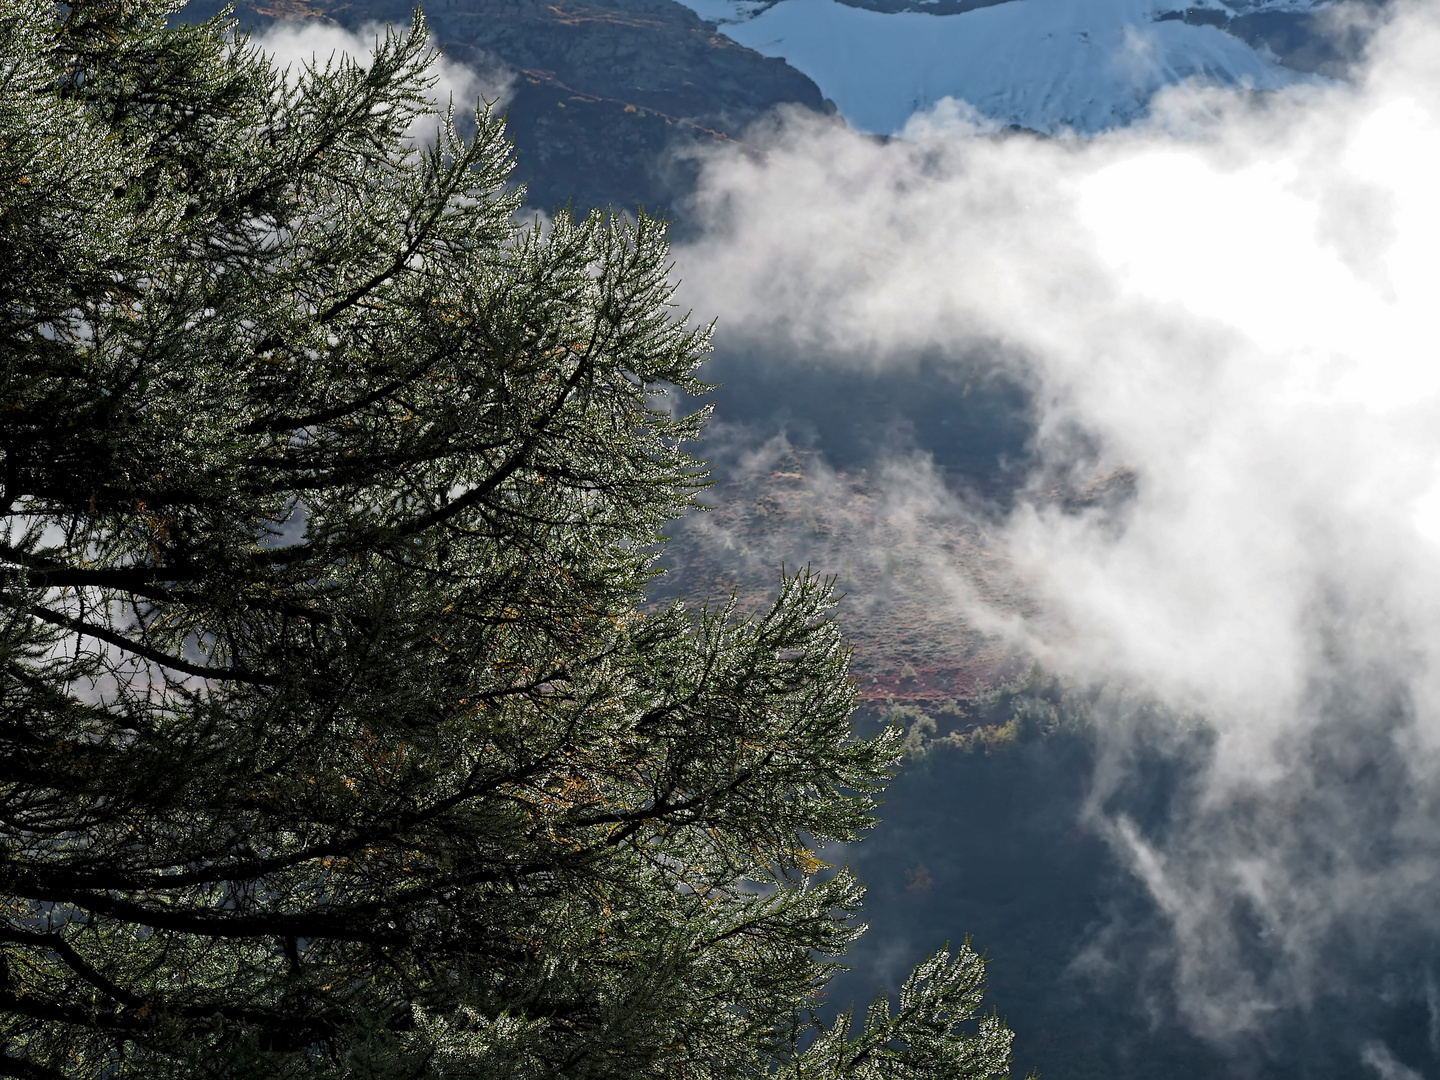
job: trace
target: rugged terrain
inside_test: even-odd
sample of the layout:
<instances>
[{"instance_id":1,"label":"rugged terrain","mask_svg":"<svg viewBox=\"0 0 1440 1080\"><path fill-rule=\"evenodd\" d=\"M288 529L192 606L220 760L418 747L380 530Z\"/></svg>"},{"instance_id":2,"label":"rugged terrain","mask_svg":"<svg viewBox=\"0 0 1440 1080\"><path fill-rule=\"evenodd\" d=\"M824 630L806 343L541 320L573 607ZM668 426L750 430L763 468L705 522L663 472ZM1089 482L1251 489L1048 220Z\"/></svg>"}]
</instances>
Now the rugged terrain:
<instances>
[{"instance_id":1,"label":"rugged terrain","mask_svg":"<svg viewBox=\"0 0 1440 1080\"><path fill-rule=\"evenodd\" d=\"M435 38L450 59L490 73L498 69L512 75L506 125L517 149L517 179L528 184L528 204L547 211L569 204L579 211L608 206L675 214L694 178L686 150L741 140L749 124L778 105L832 112L813 82L786 64L739 45L672 0L428 0L422 5ZM352 31L374 22L408 24L414 6L407 0L251 0L236 7L241 24L263 26L278 18L330 20ZM189 10L199 15L219 7L215 0L204 0Z\"/></svg>"},{"instance_id":2,"label":"rugged terrain","mask_svg":"<svg viewBox=\"0 0 1440 1080\"><path fill-rule=\"evenodd\" d=\"M1001 3L948 0L782 0L771 4L742 0L682 0L737 41L791 64L814 80L854 128L878 134L901 134L915 115L952 98L967 103L980 123L1053 134L1102 131L1134 122L1149 114L1154 97L1167 87L1186 82L1273 92L1313 82L1321 75L1343 75L1352 41L1332 30L1365 21L1349 17L1371 0L1187 0L1011 0Z\"/></svg>"},{"instance_id":3,"label":"rugged terrain","mask_svg":"<svg viewBox=\"0 0 1440 1080\"><path fill-rule=\"evenodd\" d=\"M895 501L871 475L830 471L816 455L788 449L750 471L710 489L704 500L714 508L678 523L666 554L670 568L663 591L698 598L722 598L734 593L751 610L774 594L780 568L810 567L814 572L835 577L842 599L839 618L855 649L853 668L866 703L872 706L914 705L936 710L1016 675L1021 662L998 636L979 630L965 612L979 603L996 612L1017 612L1026 606L1023 590L1006 560L989 543L983 524L937 507L933 513L917 514L913 507Z\"/></svg>"}]
</instances>

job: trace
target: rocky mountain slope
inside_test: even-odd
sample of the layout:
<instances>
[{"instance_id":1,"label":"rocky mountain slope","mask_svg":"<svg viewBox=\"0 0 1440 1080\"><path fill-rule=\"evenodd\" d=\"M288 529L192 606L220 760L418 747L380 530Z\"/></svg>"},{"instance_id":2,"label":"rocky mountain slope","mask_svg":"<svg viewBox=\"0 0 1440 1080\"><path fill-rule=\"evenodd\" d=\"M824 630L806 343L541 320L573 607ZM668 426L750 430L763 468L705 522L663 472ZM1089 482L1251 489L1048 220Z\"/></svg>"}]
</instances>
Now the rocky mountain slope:
<instances>
[{"instance_id":1,"label":"rocky mountain slope","mask_svg":"<svg viewBox=\"0 0 1440 1080\"><path fill-rule=\"evenodd\" d=\"M503 71L511 75L511 94L506 109L508 129L517 146L518 178L529 184L529 204L547 210L569 204L582 211L599 206L674 211L690 187L693 172L683 153L687 148L739 141L752 121L780 104L824 111L829 108L812 81L785 63L741 46L674 0L427 0L422 5L435 38L450 59L486 72ZM235 11L242 24L262 27L277 19L328 19L352 31L376 22L408 24L414 6L410 0L246 0ZM193 17L219 8L218 0L203 0L186 11Z\"/></svg>"}]
</instances>

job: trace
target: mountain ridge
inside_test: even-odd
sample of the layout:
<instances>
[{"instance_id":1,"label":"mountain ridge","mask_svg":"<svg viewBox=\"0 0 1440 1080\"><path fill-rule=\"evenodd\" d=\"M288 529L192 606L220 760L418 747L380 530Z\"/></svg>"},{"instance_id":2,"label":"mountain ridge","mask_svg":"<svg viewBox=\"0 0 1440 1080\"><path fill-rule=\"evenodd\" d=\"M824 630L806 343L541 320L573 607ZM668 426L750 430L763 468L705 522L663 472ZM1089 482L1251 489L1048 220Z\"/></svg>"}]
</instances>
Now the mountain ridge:
<instances>
[{"instance_id":1,"label":"mountain ridge","mask_svg":"<svg viewBox=\"0 0 1440 1080\"><path fill-rule=\"evenodd\" d=\"M430 0L422 5L433 36L449 59L481 71L504 70L514 76L504 112L517 157L516 181L528 184L528 205L548 212L568 204L579 212L608 207L679 215L694 179L693 148L740 142L752 122L782 104L821 113L833 111L812 81L779 59L767 58L731 40L675 0ZM355 31L375 22L408 25L414 12L411 0L246 0L234 8L242 27L266 28L278 20L320 21ZM221 0L201 0L185 10L187 19L218 12Z\"/></svg>"},{"instance_id":2,"label":"mountain ridge","mask_svg":"<svg viewBox=\"0 0 1440 1080\"><path fill-rule=\"evenodd\" d=\"M1095 133L1142 119L1159 89L1185 81L1271 91L1342 74L1360 44L1345 37L1343 21L1326 16L1335 0L1259 0L1253 3L1216 0L1004 0L775 0L682 0L737 41L771 57L782 58L814 80L852 125L877 134L902 134L911 118L950 97L969 104L982 122L1046 133Z\"/></svg>"}]
</instances>

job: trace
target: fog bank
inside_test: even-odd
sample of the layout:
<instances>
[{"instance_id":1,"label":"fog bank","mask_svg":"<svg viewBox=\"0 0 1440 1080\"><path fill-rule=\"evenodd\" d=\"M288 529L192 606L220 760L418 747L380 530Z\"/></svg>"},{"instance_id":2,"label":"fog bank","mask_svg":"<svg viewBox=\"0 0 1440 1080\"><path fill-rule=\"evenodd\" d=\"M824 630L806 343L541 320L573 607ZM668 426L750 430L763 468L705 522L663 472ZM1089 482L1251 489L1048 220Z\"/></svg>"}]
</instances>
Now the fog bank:
<instances>
[{"instance_id":1,"label":"fog bank","mask_svg":"<svg viewBox=\"0 0 1440 1080\"><path fill-rule=\"evenodd\" d=\"M987 518L987 533L1035 603L994 611L966 581L936 583L959 617L1008 639L1072 681L1126 688L1115 700L1159 702L1096 715L1101 746L1088 817L1145 887L1170 926L1167 946L1150 959L1169 974L1182 1016L1194 1030L1221 1043L1263 1030L1271 1015L1343 991L1345 957L1390 955L1421 964L1440 932L1440 364L1432 313L1440 308L1440 13L1433 4L1402 7L1379 32L1352 84L1305 85L1274 96L1177 87L1140 126L1083 140L984 132L964 104L946 100L891 142L858 136L835 122L793 115L754 135L761 152L708 158L694 206L704 235L677 252L685 305L719 316L723 343L792 355L838 370L914 373L919 357L986 355L1030 389L1034 418L1032 497L1004 510L971 506L924 468L909 471L895 494ZM1170 745L1194 767L1158 821L1139 821L1116 808L1145 746ZM1086 506L1038 494L1125 468L1136 478L1127 499ZM1416 1068L1373 1040L1353 1063L1376 1076L1412 1076ZM1097 932L1076 961L1103 970L1106 935Z\"/></svg>"}]
</instances>

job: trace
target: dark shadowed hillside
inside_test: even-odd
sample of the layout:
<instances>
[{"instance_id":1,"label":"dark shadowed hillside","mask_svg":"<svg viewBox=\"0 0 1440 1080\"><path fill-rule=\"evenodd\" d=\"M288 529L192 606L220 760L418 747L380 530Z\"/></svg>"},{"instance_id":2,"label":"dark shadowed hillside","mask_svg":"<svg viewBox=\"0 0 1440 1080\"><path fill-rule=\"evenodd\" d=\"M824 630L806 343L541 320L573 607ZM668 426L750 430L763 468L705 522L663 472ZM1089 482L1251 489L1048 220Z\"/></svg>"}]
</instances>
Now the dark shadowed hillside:
<instances>
[{"instance_id":1,"label":"dark shadowed hillside","mask_svg":"<svg viewBox=\"0 0 1440 1080\"><path fill-rule=\"evenodd\" d=\"M506 121L519 158L516 178L529 184L529 204L547 211L571 203L578 211L610 205L673 213L691 185L694 172L682 153L686 148L738 141L751 122L781 104L828 112L819 90L809 79L780 60L767 58L732 42L675 0L429 0L423 6L434 35L449 58L484 71L502 68L514 74ZM262 26L275 19L329 19L352 31L373 22L409 24L413 7L407 0L261 0L236 7L241 24ZM190 8L192 15L219 8L214 0Z\"/></svg>"}]
</instances>

